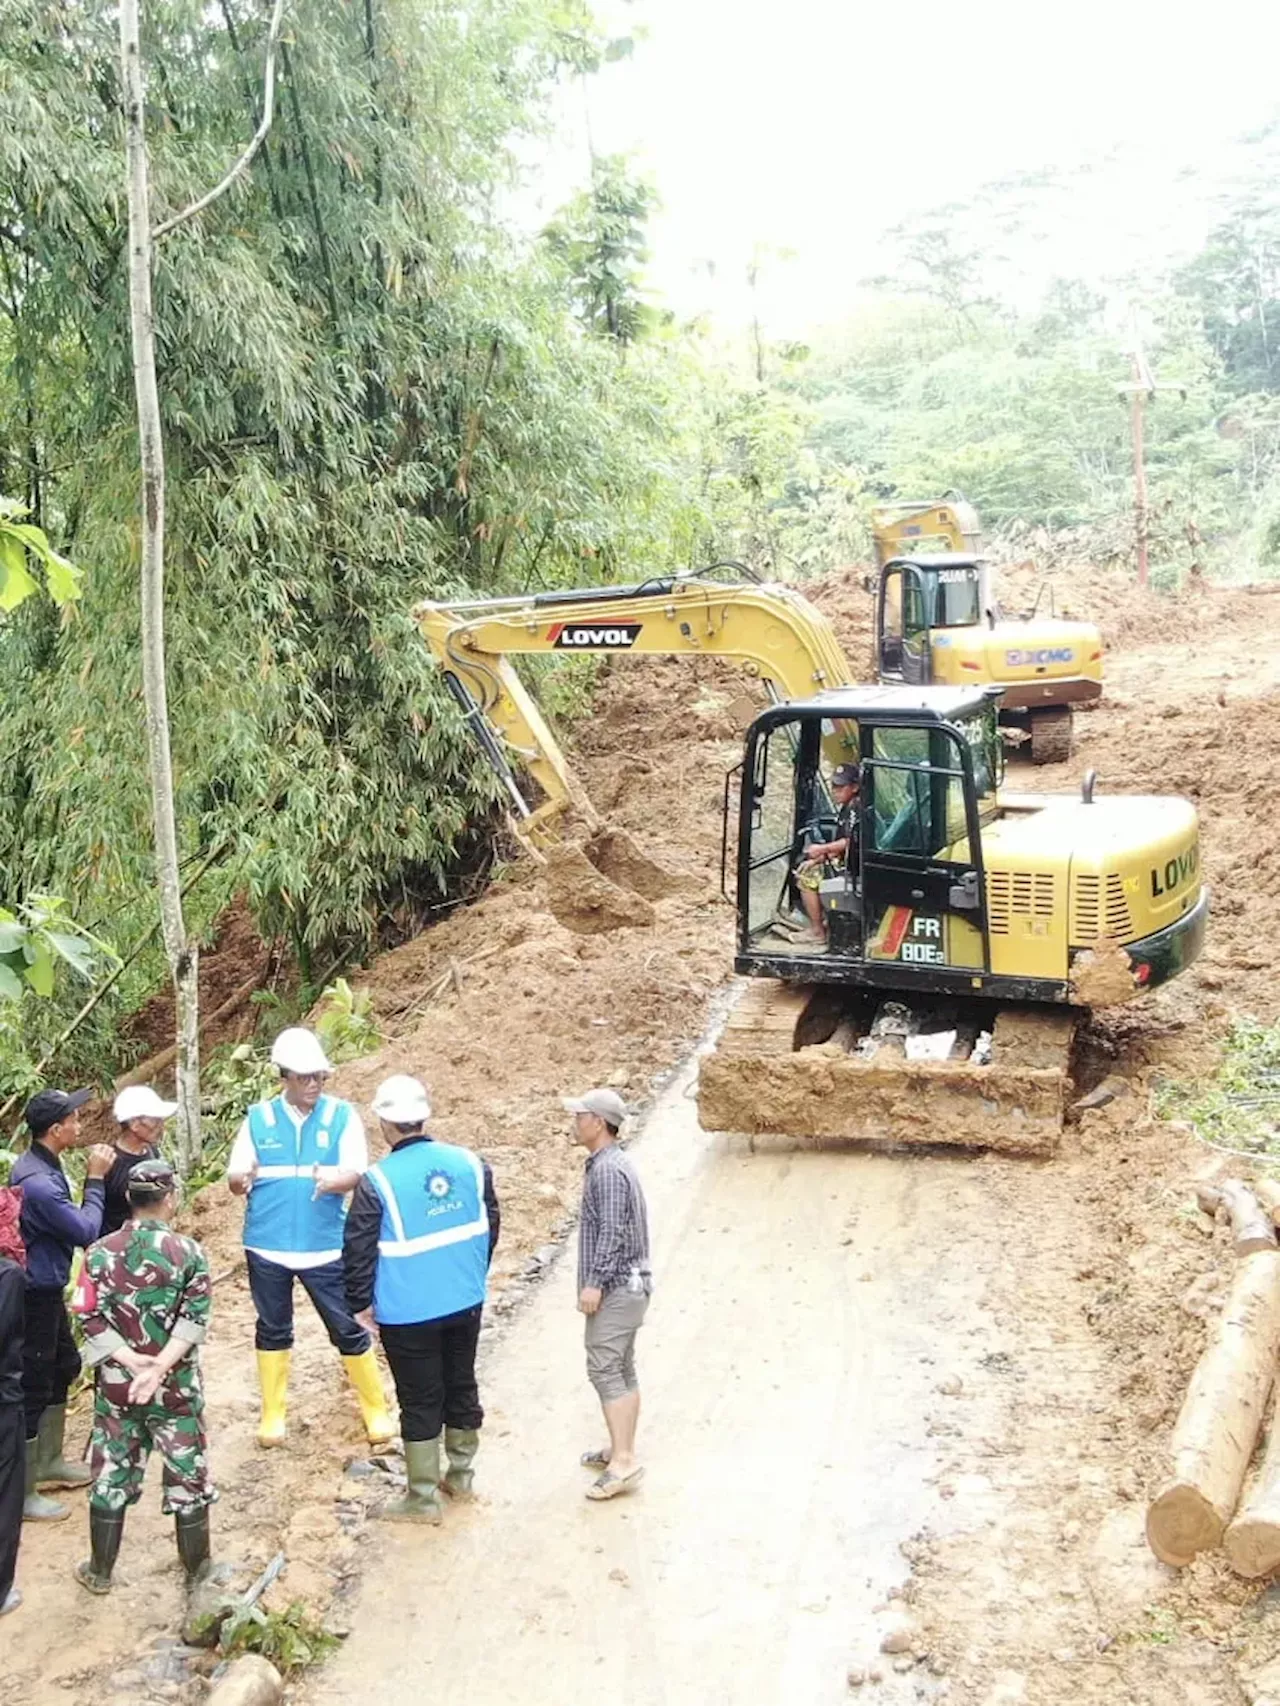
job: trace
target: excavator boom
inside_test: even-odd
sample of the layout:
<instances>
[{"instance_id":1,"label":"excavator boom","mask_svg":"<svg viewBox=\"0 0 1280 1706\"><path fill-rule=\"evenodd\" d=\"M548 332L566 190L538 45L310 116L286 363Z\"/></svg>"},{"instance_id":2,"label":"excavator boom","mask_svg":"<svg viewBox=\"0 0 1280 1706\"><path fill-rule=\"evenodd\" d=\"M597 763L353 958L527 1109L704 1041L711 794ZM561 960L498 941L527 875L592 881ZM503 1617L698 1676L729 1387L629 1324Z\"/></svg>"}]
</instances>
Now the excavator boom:
<instances>
[{"instance_id":1,"label":"excavator boom","mask_svg":"<svg viewBox=\"0 0 1280 1706\"><path fill-rule=\"evenodd\" d=\"M507 790L523 829L536 843L554 835L553 824L571 806L593 830L599 821L546 721L509 660L512 654L711 656L727 659L770 684L777 699L802 698L850 680L849 666L828 619L795 590L779 584L729 583L695 577L662 577L635 584L497 599L421 603L414 613L427 642L444 671L450 689ZM514 757L534 780L545 798L532 809L521 795L509 758Z\"/></svg>"}]
</instances>

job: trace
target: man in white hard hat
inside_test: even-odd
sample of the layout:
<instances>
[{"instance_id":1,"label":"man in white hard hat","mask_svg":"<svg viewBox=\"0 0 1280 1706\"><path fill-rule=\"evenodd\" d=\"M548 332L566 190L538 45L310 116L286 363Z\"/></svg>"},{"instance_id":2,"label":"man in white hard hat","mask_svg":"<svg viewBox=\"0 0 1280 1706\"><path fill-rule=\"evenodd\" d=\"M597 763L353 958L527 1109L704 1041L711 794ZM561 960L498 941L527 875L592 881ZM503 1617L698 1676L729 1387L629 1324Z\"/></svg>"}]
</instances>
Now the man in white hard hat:
<instances>
[{"instance_id":1,"label":"man in white hard hat","mask_svg":"<svg viewBox=\"0 0 1280 1706\"><path fill-rule=\"evenodd\" d=\"M101 1235L105 1237L121 1229L132 1217L132 1209L127 1196L128 1179L134 1167L146 1160L161 1158L159 1142L165 1122L177 1112L177 1104L163 1100L151 1086L128 1086L116 1096L112 1111L119 1128L112 1145L117 1158L105 1178L105 1201Z\"/></svg>"},{"instance_id":2,"label":"man in white hard hat","mask_svg":"<svg viewBox=\"0 0 1280 1706\"><path fill-rule=\"evenodd\" d=\"M574 1117L573 1142L588 1150L579 1225L578 1262L578 1308L586 1318L584 1336L588 1376L598 1396L609 1435L609 1445L582 1453L582 1466L600 1472L585 1495L594 1501L608 1500L635 1490L644 1475L634 1449L641 1400L635 1364L635 1339L645 1316L652 1286L646 1204L639 1177L617 1141L628 1108L616 1091L602 1087L562 1103Z\"/></svg>"},{"instance_id":3,"label":"man in white hard hat","mask_svg":"<svg viewBox=\"0 0 1280 1706\"><path fill-rule=\"evenodd\" d=\"M300 1279L340 1355L358 1399L369 1442L384 1445L394 1436L370 1334L354 1320L346 1303L342 1261L345 1197L356 1187L369 1161L363 1124L354 1106L322 1091L333 1069L316 1034L299 1026L279 1033L270 1055L281 1076L281 1094L251 1107L236 1137L228 1163L228 1185L235 1195L247 1195L244 1236L251 1293L257 1314L255 1341L262 1402L258 1442L265 1447L280 1445L286 1436L288 1379L293 1339L293 1285Z\"/></svg>"},{"instance_id":4,"label":"man in white hard hat","mask_svg":"<svg viewBox=\"0 0 1280 1706\"><path fill-rule=\"evenodd\" d=\"M405 1497L382 1507L380 1517L438 1523L441 1517L440 1491L460 1498L470 1495L483 1415L474 1368L489 1266L499 1233L499 1210L490 1166L470 1150L436 1141L426 1129L432 1111L426 1089L416 1078L397 1074L381 1083L372 1103L392 1152L370 1167L357 1188L347 1223L344 1250L348 1306L364 1325L378 1328L397 1388L408 1485ZM447 1469L442 1481L440 1454L442 1427Z\"/></svg>"}]
</instances>

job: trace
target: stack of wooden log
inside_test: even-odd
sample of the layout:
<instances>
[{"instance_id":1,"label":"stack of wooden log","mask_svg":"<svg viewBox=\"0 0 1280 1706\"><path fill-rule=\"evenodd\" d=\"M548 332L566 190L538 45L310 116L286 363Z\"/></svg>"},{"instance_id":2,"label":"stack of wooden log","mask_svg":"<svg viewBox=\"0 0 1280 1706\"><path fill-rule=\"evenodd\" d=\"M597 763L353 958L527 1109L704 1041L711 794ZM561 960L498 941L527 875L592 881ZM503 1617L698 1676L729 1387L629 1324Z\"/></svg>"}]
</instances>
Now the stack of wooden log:
<instances>
[{"instance_id":1,"label":"stack of wooden log","mask_svg":"<svg viewBox=\"0 0 1280 1706\"><path fill-rule=\"evenodd\" d=\"M1280 1570L1280 1412L1273 1420L1266 1452L1247 1496L1240 1502L1249 1466L1260 1435L1280 1353L1280 1253L1275 1226L1280 1222L1280 1185L1266 1179L1251 1186L1233 1179L1197 1190L1198 1205L1207 1214L1229 1221L1237 1261L1224 1307L1195 1370L1172 1435L1170 1473L1148 1508L1146 1531L1151 1550L1164 1562L1181 1568L1200 1552L1222 1546L1233 1569L1253 1579Z\"/></svg>"}]
</instances>

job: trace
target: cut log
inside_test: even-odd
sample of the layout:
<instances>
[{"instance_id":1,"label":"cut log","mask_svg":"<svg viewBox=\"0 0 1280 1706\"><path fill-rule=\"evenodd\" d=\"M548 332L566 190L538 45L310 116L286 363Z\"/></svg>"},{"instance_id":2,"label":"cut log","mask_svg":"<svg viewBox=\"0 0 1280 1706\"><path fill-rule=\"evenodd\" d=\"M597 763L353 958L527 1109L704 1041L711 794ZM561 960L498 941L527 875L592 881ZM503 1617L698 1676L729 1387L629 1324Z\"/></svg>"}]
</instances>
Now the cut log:
<instances>
[{"instance_id":1,"label":"cut log","mask_svg":"<svg viewBox=\"0 0 1280 1706\"><path fill-rule=\"evenodd\" d=\"M1170 1440L1171 1473L1148 1508L1146 1530L1149 1546L1161 1561L1181 1568L1199 1552L1217 1546L1234 1511L1262 1422L1280 1340L1280 1251L1264 1250L1241 1258L1225 1305L1195 1370Z\"/></svg>"},{"instance_id":2,"label":"cut log","mask_svg":"<svg viewBox=\"0 0 1280 1706\"><path fill-rule=\"evenodd\" d=\"M1280 1181L1269 1178L1262 1178L1255 1181L1252 1188L1265 1209L1276 1224L1280 1226Z\"/></svg>"},{"instance_id":3,"label":"cut log","mask_svg":"<svg viewBox=\"0 0 1280 1706\"><path fill-rule=\"evenodd\" d=\"M1197 1201L1204 1212L1212 1214L1222 1213L1228 1218L1232 1229L1234 1252L1241 1256L1278 1247L1275 1225L1269 1212L1264 1211L1255 1192L1239 1180L1227 1179L1214 1186L1203 1185L1197 1189Z\"/></svg>"},{"instance_id":4,"label":"cut log","mask_svg":"<svg viewBox=\"0 0 1280 1706\"><path fill-rule=\"evenodd\" d=\"M1224 1536L1224 1548L1232 1568L1240 1575L1251 1578L1269 1575L1280 1569L1280 1420L1273 1416L1271 1431L1263 1461L1254 1485Z\"/></svg>"}]
</instances>

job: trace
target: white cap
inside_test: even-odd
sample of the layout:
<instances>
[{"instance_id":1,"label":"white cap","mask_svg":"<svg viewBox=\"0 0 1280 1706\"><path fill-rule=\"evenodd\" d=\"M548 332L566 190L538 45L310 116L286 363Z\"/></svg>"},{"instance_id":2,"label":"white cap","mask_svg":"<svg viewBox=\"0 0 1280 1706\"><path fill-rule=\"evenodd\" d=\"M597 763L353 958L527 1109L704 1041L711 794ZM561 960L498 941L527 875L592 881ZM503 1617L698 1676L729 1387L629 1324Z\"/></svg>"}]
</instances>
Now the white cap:
<instances>
[{"instance_id":1,"label":"white cap","mask_svg":"<svg viewBox=\"0 0 1280 1706\"><path fill-rule=\"evenodd\" d=\"M622 1098L616 1091L606 1088L596 1088L579 1098L564 1099L563 1106L571 1113L588 1113L596 1115L615 1128L620 1127L627 1116L628 1110Z\"/></svg>"},{"instance_id":2,"label":"white cap","mask_svg":"<svg viewBox=\"0 0 1280 1706\"><path fill-rule=\"evenodd\" d=\"M113 1106L114 1119L122 1125L137 1118L156 1118L164 1120L173 1116L177 1111L178 1103L164 1101L150 1086L128 1086L116 1096Z\"/></svg>"},{"instance_id":3,"label":"white cap","mask_svg":"<svg viewBox=\"0 0 1280 1706\"><path fill-rule=\"evenodd\" d=\"M379 1085L372 1102L374 1112L389 1123L399 1125L413 1125L425 1122L431 1115L431 1104L427 1090L419 1080L409 1075L397 1074L386 1079Z\"/></svg>"},{"instance_id":4,"label":"white cap","mask_svg":"<svg viewBox=\"0 0 1280 1706\"><path fill-rule=\"evenodd\" d=\"M333 1069L316 1034L305 1027L290 1027L281 1032L274 1041L271 1052L271 1063L282 1071L300 1074L331 1073Z\"/></svg>"}]
</instances>

